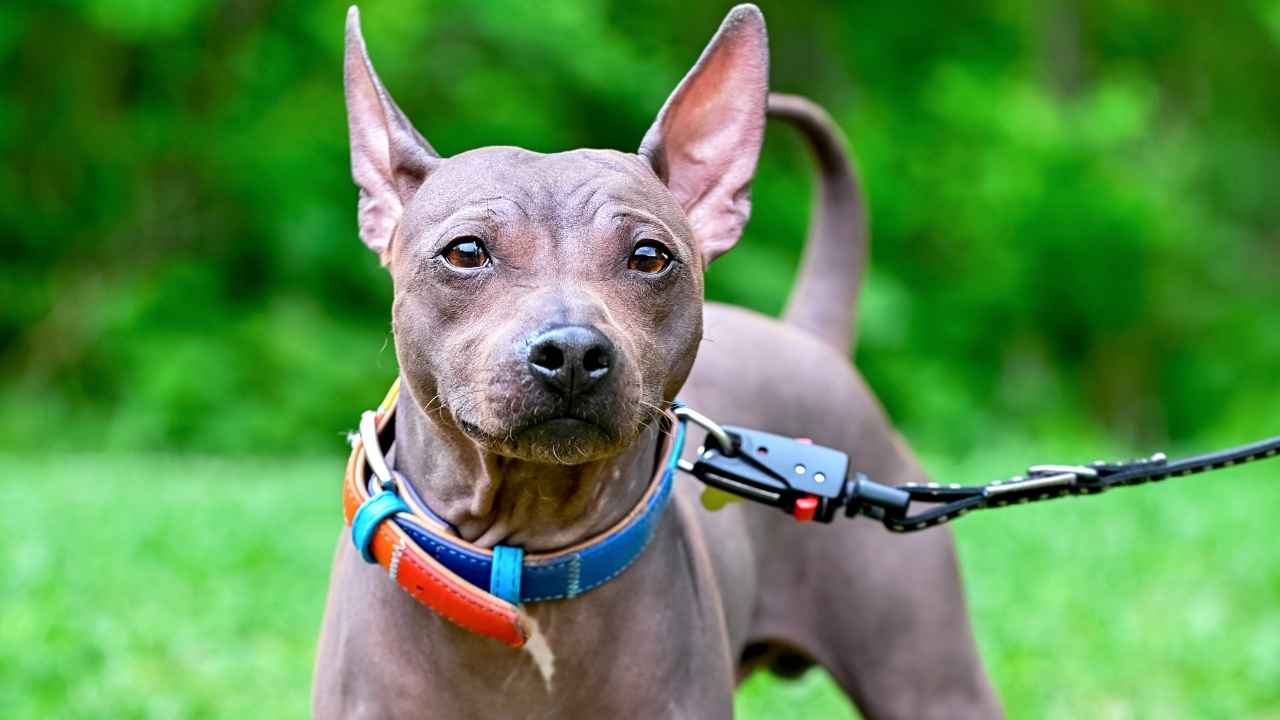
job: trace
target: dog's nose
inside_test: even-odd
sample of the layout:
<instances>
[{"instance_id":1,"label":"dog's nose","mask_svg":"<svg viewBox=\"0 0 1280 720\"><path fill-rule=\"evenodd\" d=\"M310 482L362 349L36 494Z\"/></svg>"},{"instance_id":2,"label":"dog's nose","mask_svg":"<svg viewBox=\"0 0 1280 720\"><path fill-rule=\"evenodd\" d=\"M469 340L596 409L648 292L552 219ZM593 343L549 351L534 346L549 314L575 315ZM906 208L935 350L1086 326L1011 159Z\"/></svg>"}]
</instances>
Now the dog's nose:
<instances>
[{"instance_id":1,"label":"dog's nose","mask_svg":"<svg viewBox=\"0 0 1280 720\"><path fill-rule=\"evenodd\" d=\"M531 372L551 389L572 396L586 392L606 377L609 373L614 359L612 342L594 326L570 325L560 327L544 332L533 339L530 348L528 360Z\"/></svg>"}]
</instances>

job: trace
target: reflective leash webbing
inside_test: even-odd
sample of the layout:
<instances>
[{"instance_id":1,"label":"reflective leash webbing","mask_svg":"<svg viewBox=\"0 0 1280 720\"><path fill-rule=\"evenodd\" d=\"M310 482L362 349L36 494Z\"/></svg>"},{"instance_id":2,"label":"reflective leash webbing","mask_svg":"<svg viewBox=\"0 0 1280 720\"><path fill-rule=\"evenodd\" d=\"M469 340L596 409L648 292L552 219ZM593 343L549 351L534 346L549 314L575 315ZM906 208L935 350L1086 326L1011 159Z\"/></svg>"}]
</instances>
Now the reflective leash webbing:
<instances>
[{"instance_id":1,"label":"reflective leash webbing","mask_svg":"<svg viewBox=\"0 0 1280 720\"><path fill-rule=\"evenodd\" d=\"M1034 502L1072 495L1097 494L1117 486L1132 486L1226 468L1280 455L1280 436L1255 443L1169 462L1161 453L1150 458L1121 463L1099 462L1083 466L1032 466L1026 475L978 486L941 486L935 483L899 485L915 501L945 504L915 515L882 518L890 531L905 532L922 529L945 522L973 510Z\"/></svg>"}]
</instances>

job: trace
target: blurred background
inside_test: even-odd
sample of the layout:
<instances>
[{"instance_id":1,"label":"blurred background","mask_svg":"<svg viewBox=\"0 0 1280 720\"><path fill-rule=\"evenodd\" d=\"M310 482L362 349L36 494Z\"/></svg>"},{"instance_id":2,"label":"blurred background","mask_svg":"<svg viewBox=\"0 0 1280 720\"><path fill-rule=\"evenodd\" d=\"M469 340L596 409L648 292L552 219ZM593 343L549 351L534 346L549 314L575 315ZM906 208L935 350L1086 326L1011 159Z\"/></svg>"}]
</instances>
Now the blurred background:
<instances>
[{"instance_id":1,"label":"blurred background","mask_svg":"<svg viewBox=\"0 0 1280 720\"><path fill-rule=\"evenodd\" d=\"M0 5L0 568L0 705L9 717L305 717L313 648L339 516L338 485L346 432L394 378L387 276L357 238L341 85L343 3L66 0ZM762 2L771 33L773 88L817 98L846 129L870 202L873 251L855 359L903 433L939 480L975 483L1013 474L1028 463L1206 449L1276 434L1280 420L1280 0L1223 3L1051 0L1041 3ZM1280 553L1266 508L1280 507L1280 468L1262 466L1142 490L964 519L956 528L982 652L1012 717L1280 717ZM664 99L707 42L729 5L662 1L456 3L398 0L361 6L370 53L391 93L437 149L448 155L482 144L515 144L546 153L580 146L634 149ZM785 127L770 127L754 193L754 215L741 244L708 272L708 296L777 314L791 285L807 223L811 168L803 146ZM792 684L756 676L738 694L743 717L855 716L820 671Z\"/></svg>"}]
</instances>

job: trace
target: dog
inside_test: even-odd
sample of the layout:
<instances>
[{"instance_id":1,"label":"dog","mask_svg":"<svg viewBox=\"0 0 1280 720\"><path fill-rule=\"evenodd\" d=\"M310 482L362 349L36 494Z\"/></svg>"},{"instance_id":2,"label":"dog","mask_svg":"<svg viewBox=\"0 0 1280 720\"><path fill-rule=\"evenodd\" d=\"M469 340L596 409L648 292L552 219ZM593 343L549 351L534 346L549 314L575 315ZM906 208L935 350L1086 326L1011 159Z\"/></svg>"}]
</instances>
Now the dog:
<instances>
[{"instance_id":1,"label":"dog","mask_svg":"<svg viewBox=\"0 0 1280 720\"><path fill-rule=\"evenodd\" d=\"M387 92L368 58L355 7L348 13L344 75L360 237L388 269L394 288L392 319L401 388L395 408L393 465L429 509L472 546L549 553L584 542L621 522L646 495L672 426L662 419L676 397L716 420L822 443L850 454L854 468L886 483L922 482L923 472L848 359L867 237L861 196L838 129L818 106L799 97L769 94L766 28L755 5L736 6L662 108L635 153L586 149L544 155L513 147L485 147L444 158L418 133ZM894 537L872 522L805 525L770 507L739 502L714 512L699 503L700 484L682 476L643 551L611 580L574 598L524 604L518 611L539 636L538 652L524 652L461 628L416 602L342 534L336 551L315 671L312 711L320 718L731 718L735 688L756 667L790 674L819 663L867 718L993 718L1003 714L975 650L951 536L945 528ZM798 282L782 321L703 300L703 269L737 242L750 214L750 192L767 115L795 125L807 139L819 165L818 198Z\"/></svg>"}]
</instances>

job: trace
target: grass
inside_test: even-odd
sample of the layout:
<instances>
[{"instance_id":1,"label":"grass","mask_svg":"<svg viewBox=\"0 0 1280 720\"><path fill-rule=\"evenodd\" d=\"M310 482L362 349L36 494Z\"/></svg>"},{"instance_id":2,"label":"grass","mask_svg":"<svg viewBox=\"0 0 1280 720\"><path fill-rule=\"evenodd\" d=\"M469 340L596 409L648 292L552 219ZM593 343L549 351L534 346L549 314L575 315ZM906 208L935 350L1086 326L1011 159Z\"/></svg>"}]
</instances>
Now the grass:
<instances>
[{"instance_id":1,"label":"grass","mask_svg":"<svg viewBox=\"0 0 1280 720\"><path fill-rule=\"evenodd\" d=\"M39 458L0 457L0 705L6 718L283 718L306 717L313 649L333 546L341 522L337 500L339 457L293 461L83 455ZM1012 718L1280 718L1280 553L1273 514L1280 506L1280 462L1090 498L967 516L956 527L972 612L984 658ZM852 709L821 671L784 684L762 673L749 680L737 694L740 718L856 717ZM929 463L941 476L963 482L998 478L1032 456L1016 447L993 447L969 462Z\"/></svg>"}]
</instances>

